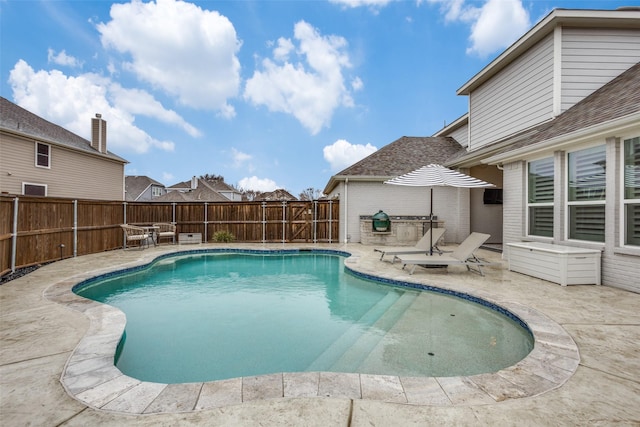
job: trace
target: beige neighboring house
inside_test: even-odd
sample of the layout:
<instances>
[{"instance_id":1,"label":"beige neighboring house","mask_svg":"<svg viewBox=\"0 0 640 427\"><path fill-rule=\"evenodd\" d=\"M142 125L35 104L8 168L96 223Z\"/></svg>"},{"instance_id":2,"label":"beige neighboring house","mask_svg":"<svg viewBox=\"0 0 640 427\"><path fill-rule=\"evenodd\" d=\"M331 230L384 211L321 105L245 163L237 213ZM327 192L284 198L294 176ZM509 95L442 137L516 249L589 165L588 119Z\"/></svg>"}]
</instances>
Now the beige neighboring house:
<instances>
[{"instance_id":1,"label":"beige neighboring house","mask_svg":"<svg viewBox=\"0 0 640 427\"><path fill-rule=\"evenodd\" d=\"M124 169L127 161L107 150L107 122L98 115L86 124L91 127L92 141L87 140L20 107L0 96L0 190L3 194L108 200L124 200Z\"/></svg>"},{"instance_id":2,"label":"beige neighboring house","mask_svg":"<svg viewBox=\"0 0 640 427\"><path fill-rule=\"evenodd\" d=\"M153 201L167 193L165 186L161 183L147 176L125 176L125 200L130 201Z\"/></svg>"}]
</instances>

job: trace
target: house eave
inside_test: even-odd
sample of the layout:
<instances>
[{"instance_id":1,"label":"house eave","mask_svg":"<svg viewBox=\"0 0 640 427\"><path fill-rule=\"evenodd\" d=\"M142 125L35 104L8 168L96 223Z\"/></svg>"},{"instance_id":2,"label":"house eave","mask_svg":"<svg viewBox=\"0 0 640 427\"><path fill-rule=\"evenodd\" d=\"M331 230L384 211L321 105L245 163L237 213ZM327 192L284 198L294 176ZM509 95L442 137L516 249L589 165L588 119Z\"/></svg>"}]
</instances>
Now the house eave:
<instances>
[{"instance_id":1,"label":"house eave","mask_svg":"<svg viewBox=\"0 0 640 427\"><path fill-rule=\"evenodd\" d=\"M640 23L640 10L577 10L555 9L489 64L457 90L457 95L470 95L470 93L499 72L539 41L549 34L558 26L565 26L569 27L584 26L604 28L608 27L623 28L637 28Z\"/></svg>"},{"instance_id":2,"label":"house eave","mask_svg":"<svg viewBox=\"0 0 640 427\"><path fill-rule=\"evenodd\" d=\"M385 176L363 175L333 175L323 190L323 194L328 194L332 191L342 182L383 182L387 180L396 177L394 176Z\"/></svg>"},{"instance_id":3,"label":"house eave","mask_svg":"<svg viewBox=\"0 0 640 427\"><path fill-rule=\"evenodd\" d=\"M521 160L524 158L548 153L577 144L600 138L612 136L618 136L634 129L640 128L640 111L619 118L584 128L524 147L503 153L488 157L482 160L483 164L497 165L514 161Z\"/></svg>"}]
</instances>

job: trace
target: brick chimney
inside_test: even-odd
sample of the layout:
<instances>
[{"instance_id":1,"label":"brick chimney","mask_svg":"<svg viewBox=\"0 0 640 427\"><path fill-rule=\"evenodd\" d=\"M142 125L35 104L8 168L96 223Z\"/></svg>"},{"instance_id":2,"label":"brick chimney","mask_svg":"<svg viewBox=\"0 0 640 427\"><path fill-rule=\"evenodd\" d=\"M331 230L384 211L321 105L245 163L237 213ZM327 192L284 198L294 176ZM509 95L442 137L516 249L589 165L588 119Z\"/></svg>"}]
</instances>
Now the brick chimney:
<instances>
[{"instance_id":1,"label":"brick chimney","mask_svg":"<svg viewBox=\"0 0 640 427\"><path fill-rule=\"evenodd\" d=\"M107 122L101 118L101 114L97 113L95 118L92 118L91 139L91 146L95 149L101 153L106 154L107 152Z\"/></svg>"}]
</instances>

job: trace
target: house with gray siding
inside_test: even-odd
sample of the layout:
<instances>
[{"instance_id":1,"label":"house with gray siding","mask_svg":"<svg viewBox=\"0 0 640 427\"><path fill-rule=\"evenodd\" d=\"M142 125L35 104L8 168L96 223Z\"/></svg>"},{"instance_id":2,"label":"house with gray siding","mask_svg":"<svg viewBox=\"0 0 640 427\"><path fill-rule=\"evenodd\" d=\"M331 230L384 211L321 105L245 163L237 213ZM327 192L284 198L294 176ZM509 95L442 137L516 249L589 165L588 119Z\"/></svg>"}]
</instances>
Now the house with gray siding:
<instances>
[{"instance_id":1,"label":"house with gray siding","mask_svg":"<svg viewBox=\"0 0 640 427\"><path fill-rule=\"evenodd\" d=\"M380 183L392 175L396 176L430 163L439 163L492 183L503 191L501 205L489 205L477 189L466 193L434 192L434 214L444 215L447 239L458 242L470 231L485 231L504 243L504 257L509 257L509 243L529 241L601 251L601 284L640 292L640 191L640 8L626 8L618 10L554 10L457 90L457 95L469 97L468 112L434 134L430 141L452 140L459 148L444 156L429 156L429 147L382 149L370 156L386 152L405 153L386 157L391 163L367 177L366 172L352 174L353 166L331 178L324 193L341 199L341 237L346 241L359 241L356 216L365 211L375 213L378 208L406 212L428 212L428 205L420 203L420 189L395 187L390 190ZM454 237L450 231L454 229L460 230Z\"/></svg>"},{"instance_id":2,"label":"house with gray siding","mask_svg":"<svg viewBox=\"0 0 640 427\"><path fill-rule=\"evenodd\" d=\"M503 213L502 228L505 258L509 258L509 243L533 241L600 251L602 284L640 292L640 190L640 23L640 9L602 11L580 10L555 10L459 89L457 94L469 97L469 111L465 121L469 141L467 149L447 160L448 167L476 169L480 165L498 168L503 175ZM461 130L459 122L457 129L442 129L435 135L448 136Z\"/></svg>"},{"instance_id":3,"label":"house with gray siding","mask_svg":"<svg viewBox=\"0 0 640 427\"><path fill-rule=\"evenodd\" d=\"M99 114L87 121L87 127L91 129L92 141L87 140L22 108L3 97L0 97L0 190L3 194L108 200L124 200L124 168L128 161L107 150L107 122Z\"/></svg>"},{"instance_id":4,"label":"house with gray siding","mask_svg":"<svg viewBox=\"0 0 640 427\"><path fill-rule=\"evenodd\" d=\"M147 176L125 176L125 200L130 201L153 201L167 193L165 186L161 183Z\"/></svg>"}]
</instances>

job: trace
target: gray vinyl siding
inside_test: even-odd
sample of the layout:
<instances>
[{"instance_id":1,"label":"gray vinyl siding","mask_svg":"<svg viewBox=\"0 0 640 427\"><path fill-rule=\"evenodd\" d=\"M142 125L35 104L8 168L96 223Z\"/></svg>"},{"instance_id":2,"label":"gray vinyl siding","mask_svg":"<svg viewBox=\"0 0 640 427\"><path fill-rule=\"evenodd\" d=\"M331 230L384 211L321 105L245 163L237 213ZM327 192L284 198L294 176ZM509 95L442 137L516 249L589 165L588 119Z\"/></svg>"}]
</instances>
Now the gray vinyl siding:
<instances>
[{"instance_id":1,"label":"gray vinyl siding","mask_svg":"<svg viewBox=\"0 0 640 427\"><path fill-rule=\"evenodd\" d=\"M592 93L635 64L640 61L640 29L562 28L562 67L561 111L563 112Z\"/></svg>"},{"instance_id":2,"label":"gray vinyl siding","mask_svg":"<svg viewBox=\"0 0 640 427\"><path fill-rule=\"evenodd\" d=\"M468 137L468 125L465 125L455 130L446 136L448 136L453 138L463 147L467 147L468 145L469 138Z\"/></svg>"},{"instance_id":3,"label":"gray vinyl siding","mask_svg":"<svg viewBox=\"0 0 640 427\"><path fill-rule=\"evenodd\" d=\"M55 197L110 200L123 200L124 164L110 159L86 154L52 144L50 155L51 165L50 169L35 167L35 141L3 133L0 138L0 173L2 177L0 183L0 190L9 194L22 195L22 182L47 185L47 197Z\"/></svg>"},{"instance_id":4,"label":"gray vinyl siding","mask_svg":"<svg viewBox=\"0 0 640 427\"><path fill-rule=\"evenodd\" d=\"M473 150L552 118L553 114L553 35L549 35L499 73L470 94L470 112L469 116L470 130L469 150Z\"/></svg>"}]
</instances>

